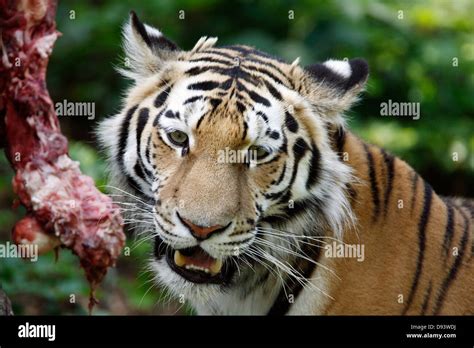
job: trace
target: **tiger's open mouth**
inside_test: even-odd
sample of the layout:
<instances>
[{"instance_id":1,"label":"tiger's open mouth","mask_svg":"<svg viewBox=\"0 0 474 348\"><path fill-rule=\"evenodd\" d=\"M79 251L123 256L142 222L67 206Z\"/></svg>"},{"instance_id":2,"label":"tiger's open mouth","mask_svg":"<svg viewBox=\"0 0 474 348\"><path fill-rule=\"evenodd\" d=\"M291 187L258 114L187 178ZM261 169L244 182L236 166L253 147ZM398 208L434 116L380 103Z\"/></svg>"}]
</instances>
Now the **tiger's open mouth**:
<instances>
[{"instance_id":1,"label":"tiger's open mouth","mask_svg":"<svg viewBox=\"0 0 474 348\"><path fill-rule=\"evenodd\" d=\"M207 283L214 284L222 284L229 283L230 280L234 271L234 267L228 262L216 259L211 256L199 246L176 250L168 246L164 254L165 254L166 260L171 269L190 282L201 284ZM155 241L155 256L158 257L162 256L159 245L163 242L158 237Z\"/></svg>"}]
</instances>

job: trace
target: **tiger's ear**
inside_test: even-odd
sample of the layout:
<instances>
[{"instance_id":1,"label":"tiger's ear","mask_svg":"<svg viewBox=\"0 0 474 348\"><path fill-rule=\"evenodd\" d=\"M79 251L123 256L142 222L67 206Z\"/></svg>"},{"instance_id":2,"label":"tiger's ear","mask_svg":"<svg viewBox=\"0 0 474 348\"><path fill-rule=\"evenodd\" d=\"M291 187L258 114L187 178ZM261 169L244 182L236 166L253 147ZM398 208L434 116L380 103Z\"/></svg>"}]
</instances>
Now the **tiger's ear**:
<instances>
[{"instance_id":1,"label":"tiger's ear","mask_svg":"<svg viewBox=\"0 0 474 348\"><path fill-rule=\"evenodd\" d=\"M311 84L309 88L309 96L311 101L314 106L328 116L339 115L350 108L350 107L357 99L359 94L365 87L368 76L369 70L367 62L359 58L349 60L329 60L325 62L311 65L304 69L310 77Z\"/></svg>"},{"instance_id":2,"label":"tiger's ear","mask_svg":"<svg viewBox=\"0 0 474 348\"><path fill-rule=\"evenodd\" d=\"M180 50L176 44L167 38L157 29L141 22L135 12L131 10L129 21L123 26L123 46L125 54L125 69L117 69L126 77L137 80L150 76L158 72L165 61L173 58Z\"/></svg>"}]
</instances>

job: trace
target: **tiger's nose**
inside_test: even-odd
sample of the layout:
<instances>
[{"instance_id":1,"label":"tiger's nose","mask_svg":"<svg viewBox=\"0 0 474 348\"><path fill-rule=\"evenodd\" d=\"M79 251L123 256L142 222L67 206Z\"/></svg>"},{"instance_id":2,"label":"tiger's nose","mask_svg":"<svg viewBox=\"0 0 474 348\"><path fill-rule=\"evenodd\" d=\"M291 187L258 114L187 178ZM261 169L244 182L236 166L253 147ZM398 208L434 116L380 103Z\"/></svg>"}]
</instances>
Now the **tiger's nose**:
<instances>
[{"instance_id":1,"label":"tiger's nose","mask_svg":"<svg viewBox=\"0 0 474 348\"><path fill-rule=\"evenodd\" d=\"M230 226L231 222L225 226L221 225L205 226L199 226L186 219L182 217L177 213L179 220L188 228L191 233L196 239L201 241L209 238L213 235L220 233L227 229Z\"/></svg>"}]
</instances>

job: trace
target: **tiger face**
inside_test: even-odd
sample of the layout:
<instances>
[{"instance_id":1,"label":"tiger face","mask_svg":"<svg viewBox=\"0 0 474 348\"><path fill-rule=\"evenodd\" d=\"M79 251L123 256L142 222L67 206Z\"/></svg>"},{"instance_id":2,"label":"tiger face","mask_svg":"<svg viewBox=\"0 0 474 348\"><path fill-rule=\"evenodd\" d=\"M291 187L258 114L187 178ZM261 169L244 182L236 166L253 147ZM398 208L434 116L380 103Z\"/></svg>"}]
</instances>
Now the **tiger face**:
<instances>
[{"instance_id":1,"label":"tiger face","mask_svg":"<svg viewBox=\"0 0 474 348\"><path fill-rule=\"evenodd\" d=\"M109 155L113 181L128 220L151 235L155 244L152 265L158 281L189 300L205 302L211 297L239 288L258 276L260 269L273 267L286 277L292 276L288 266L298 254L299 244L292 242L295 236L332 233L338 235L353 221L347 190L352 178L350 168L344 164L333 145L333 137L343 125L341 114L355 100L367 77L367 65L363 60L339 61L333 60L303 68L298 65L298 60L289 64L247 46L215 47L216 38L201 38L191 51L183 51L154 28L142 24L133 13L124 30L127 68L120 71L135 82L126 95L124 111L100 124L99 135Z\"/></svg>"}]
</instances>

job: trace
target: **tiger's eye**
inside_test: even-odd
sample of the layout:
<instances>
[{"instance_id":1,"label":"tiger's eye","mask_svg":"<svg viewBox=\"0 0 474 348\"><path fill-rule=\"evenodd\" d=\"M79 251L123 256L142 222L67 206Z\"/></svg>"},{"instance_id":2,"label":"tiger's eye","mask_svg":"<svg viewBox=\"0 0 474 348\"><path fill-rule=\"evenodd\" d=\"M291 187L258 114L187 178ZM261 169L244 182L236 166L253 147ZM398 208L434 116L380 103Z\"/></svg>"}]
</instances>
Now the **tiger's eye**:
<instances>
[{"instance_id":1,"label":"tiger's eye","mask_svg":"<svg viewBox=\"0 0 474 348\"><path fill-rule=\"evenodd\" d=\"M249 150L249 155L251 159L256 159L258 160L263 158L269 155L271 153L264 147L256 145L253 145L249 147L248 152Z\"/></svg>"},{"instance_id":2,"label":"tiger's eye","mask_svg":"<svg viewBox=\"0 0 474 348\"><path fill-rule=\"evenodd\" d=\"M167 133L168 138L174 145L181 146L186 146L188 142L188 138L187 134L181 131L177 130Z\"/></svg>"}]
</instances>

